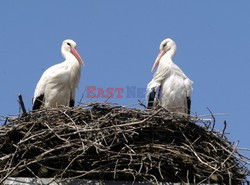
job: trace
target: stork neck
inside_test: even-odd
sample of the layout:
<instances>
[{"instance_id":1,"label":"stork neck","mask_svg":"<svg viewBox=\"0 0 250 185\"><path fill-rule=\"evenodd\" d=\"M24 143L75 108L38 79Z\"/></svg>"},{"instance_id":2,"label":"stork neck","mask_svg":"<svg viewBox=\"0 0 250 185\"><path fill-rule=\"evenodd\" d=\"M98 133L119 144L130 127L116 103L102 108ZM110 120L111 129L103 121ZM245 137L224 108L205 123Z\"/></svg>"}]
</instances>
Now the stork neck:
<instances>
[{"instance_id":1,"label":"stork neck","mask_svg":"<svg viewBox=\"0 0 250 185\"><path fill-rule=\"evenodd\" d=\"M65 61L68 62L69 62L73 64L78 64L79 63L75 56L73 54L69 52L68 51L65 55L64 53Z\"/></svg>"},{"instance_id":2,"label":"stork neck","mask_svg":"<svg viewBox=\"0 0 250 185\"><path fill-rule=\"evenodd\" d=\"M176 48L172 47L170 50L165 53L165 56L171 58L171 60L174 56L176 52Z\"/></svg>"}]
</instances>

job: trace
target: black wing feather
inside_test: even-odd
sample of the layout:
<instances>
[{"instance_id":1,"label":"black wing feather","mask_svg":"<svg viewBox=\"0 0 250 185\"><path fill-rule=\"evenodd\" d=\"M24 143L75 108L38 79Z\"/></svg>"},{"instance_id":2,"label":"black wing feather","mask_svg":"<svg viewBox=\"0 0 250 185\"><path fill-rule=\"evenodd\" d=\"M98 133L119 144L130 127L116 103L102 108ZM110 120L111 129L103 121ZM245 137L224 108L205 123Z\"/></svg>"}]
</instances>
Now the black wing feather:
<instances>
[{"instance_id":1,"label":"black wing feather","mask_svg":"<svg viewBox=\"0 0 250 185\"><path fill-rule=\"evenodd\" d=\"M44 94L39 95L41 96L36 97L33 105L32 110L36 110L40 109L42 105L44 100L43 101L44 97Z\"/></svg>"},{"instance_id":2,"label":"black wing feather","mask_svg":"<svg viewBox=\"0 0 250 185\"><path fill-rule=\"evenodd\" d=\"M75 102L74 99L70 99L69 106L70 107L74 107Z\"/></svg>"},{"instance_id":3,"label":"black wing feather","mask_svg":"<svg viewBox=\"0 0 250 185\"><path fill-rule=\"evenodd\" d=\"M150 109L153 107L154 100L156 92L155 89L151 89L153 90L149 93L148 103L147 108Z\"/></svg>"},{"instance_id":4,"label":"black wing feather","mask_svg":"<svg viewBox=\"0 0 250 185\"><path fill-rule=\"evenodd\" d=\"M189 116L190 114L191 105L191 101L190 97L187 97L187 107L188 111L187 109Z\"/></svg>"}]
</instances>

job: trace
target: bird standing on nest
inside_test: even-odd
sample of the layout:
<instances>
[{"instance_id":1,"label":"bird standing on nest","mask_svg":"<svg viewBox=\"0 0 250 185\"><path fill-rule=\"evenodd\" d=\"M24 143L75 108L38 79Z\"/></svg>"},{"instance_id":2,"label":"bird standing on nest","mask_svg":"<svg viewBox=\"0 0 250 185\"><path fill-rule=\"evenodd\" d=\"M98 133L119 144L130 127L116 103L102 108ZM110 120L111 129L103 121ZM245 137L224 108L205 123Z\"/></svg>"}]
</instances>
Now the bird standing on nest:
<instances>
[{"instance_id":1,"label":"bird standing on nest","mask_svg":"<svg viewBox=\"0 0 250 185\"><path fill-rule=\"evenodd\" d=\"M42 107L57 107L61 105L73 107L75 102L75 91L79 83L81 71L81 67L84 63L80 55L76 49L76 43L72 40L68 39L62 42L61 50L62 54L65 59L65 61L56 65L52 66L45 71L41 77L35 89L33 103L33 111Z\"/></svg>"},{"instance_id":2,"label":"bird standing on nest","mask_svg":"<svg viewBox=\"0 0 250 185\"><path fill-rule=\"evenodd\" d=\"M157 98L160 105L173 112L177 112L190 114L191 103L192 83L193 83L175 63L173 63L172 59L176 52L176 45L174 41L168 38L161 42L160 47L160 51L158 55L152 68L152 71L158 66L157 70L153 78L147 86L147 90L148 108L152 108L156 103Z\"/></svg>"}]
</instances>

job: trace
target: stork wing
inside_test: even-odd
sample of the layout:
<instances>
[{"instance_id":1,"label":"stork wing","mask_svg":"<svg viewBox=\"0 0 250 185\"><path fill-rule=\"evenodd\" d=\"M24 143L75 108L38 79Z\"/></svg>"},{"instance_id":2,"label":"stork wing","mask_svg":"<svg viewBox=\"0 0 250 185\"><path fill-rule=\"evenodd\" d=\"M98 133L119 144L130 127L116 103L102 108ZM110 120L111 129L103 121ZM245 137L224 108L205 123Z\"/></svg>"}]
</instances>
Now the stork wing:
<instances>
[{"instance_id":1,"label":"stork wing","mask_svg":"<svg viewBox=\"0 0 250 185\"><path fill-rule=\"evenodd\" d=\"M49 82L50 83L56 82L59 83L65 79L65 73L67 72L66 65L65 67L64 63L59 63L47 69L42 75L36 86L34 94L33 105L33 110L39 109L45 100L44 94L45 92L46 86Z\"/></svg>"},{"instance_id":2,"label":"stork wing","mask_svg":"<svg viewBox=\"0 0 250 185\"><path fill-rule=\"evenodd\" d=\"M44 101L43 98L44 100L44 94L41 94L41 95L35 98L33 102L33 105L32 110L36 110L40 109Z\"/></svg>"},{"instance_id":3,"label":"stork wing","mask_svg":"<svg viewBox=\"0 0 250 185\"><path fill-rule=\"evenodd\" d=\"M160 86L163 80L169 77L170 73L170 67L167 62L164 62L164 61L160 63L158 67L156 72L155 73L153 78L154 82L154 83L158 84L158 88Z\"/></svg>"},{"instance_id":4,"label":"stork wing","mask_svg":"<svg viewBox=\"0 0 250 185\"><path fill-rule=\"evenodd\" d=\"M150 93L149 91L148 100L147 108L150 109L153 107L155 95L156 93L155 89L152 89Z\"/></svg>"},{"instance_id":5,"label":"stork wing","mask_svg":"<svg viewBox=\"0 0 250 185\"><path fill-rule=\"evenodd\" d=\"M148 101L148 108L152 108L152 107L154 103L154 99L156 95L157 91L159 96L160 90L160 88L162 84L162 81L166 78L168 78L170 70L169 66L167 62L160 62L159 66L158 66L157 70L154 75L153 79L149 82L147 86L147 90L146 97Z\"/></svg>"},{"instance_id":6,"label":"stork wing","mask_svg":"<svg viewBox=\"0 0 250 185\"><path fill-rule=\"evenodd\" d=\"M187 77L186 78L184 81L186 91L187 101L187 113L190 114L191 106L191 97L193 88L192 87L193 82Z\"/></svg>"}]
</instances>

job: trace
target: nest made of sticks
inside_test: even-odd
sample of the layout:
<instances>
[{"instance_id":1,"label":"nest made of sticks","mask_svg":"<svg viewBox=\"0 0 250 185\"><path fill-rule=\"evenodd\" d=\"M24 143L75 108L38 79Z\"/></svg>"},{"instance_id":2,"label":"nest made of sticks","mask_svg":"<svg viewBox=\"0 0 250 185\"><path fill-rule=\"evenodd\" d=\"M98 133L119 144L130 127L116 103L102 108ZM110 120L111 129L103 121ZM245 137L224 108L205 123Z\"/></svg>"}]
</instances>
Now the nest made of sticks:
<instances>
[{"instance_id":1,"label":"nest made of sticks","mask_svg":"<svg viewBox=\"0 0 250 185\"><path fill-rule=\"evenodd\" d=\"M211 130L211 124L194 117L171 113L161 107L153 110L144 110L108 104L95 103L73 108L66 107L49 109L44 109L11 119L0 130L0 174L1 182L8 177L50 177L62 179L77 178L114 180L136 180L176 182L210 182L239 184L247 178L248 170L245 166L243 157L238 153L236 145L230 143L222 133ZM203 122L204 125L199 125L195 122Z\"/></svg>"}]
</instances>

